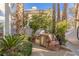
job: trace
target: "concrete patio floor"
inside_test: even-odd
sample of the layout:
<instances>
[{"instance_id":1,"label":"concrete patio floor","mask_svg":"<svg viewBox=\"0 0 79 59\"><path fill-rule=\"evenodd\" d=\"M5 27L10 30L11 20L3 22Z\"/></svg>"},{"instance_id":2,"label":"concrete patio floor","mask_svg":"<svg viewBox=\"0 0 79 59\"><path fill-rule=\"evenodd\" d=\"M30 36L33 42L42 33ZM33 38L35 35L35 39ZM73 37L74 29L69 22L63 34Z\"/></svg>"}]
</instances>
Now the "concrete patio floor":
<instances>
[{"instance_id":1,"label":"concrete patio floor","mask_svg":"<svg viewBox=\"0 0 79 59\"><path fill-rule=\"evenodd\" d=\"M65 50L62 49L57 51L52 51L45 49L45 48L35 44L33 44L32 55L33 56L72 56L76 55L72 52Z\"/></svg>"}]
</instances>

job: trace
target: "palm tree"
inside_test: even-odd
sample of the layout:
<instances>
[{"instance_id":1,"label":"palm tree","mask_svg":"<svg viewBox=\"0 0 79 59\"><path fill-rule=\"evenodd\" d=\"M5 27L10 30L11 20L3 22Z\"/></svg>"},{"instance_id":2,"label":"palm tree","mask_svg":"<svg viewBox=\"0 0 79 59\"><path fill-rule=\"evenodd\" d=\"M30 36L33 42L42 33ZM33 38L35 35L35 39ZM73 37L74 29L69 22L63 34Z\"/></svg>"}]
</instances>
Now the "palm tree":
<instances>
[{"instance_id":1,"label":"palm tree","mask_svg":"<svg viewBox=\"0 0 79 59\"><path fill-rule=\"evenodd\" d=\"M23 29L22 31L23 27L23 12L24 14L23 9L23 4L21 3L17 3L16 6L16 33L19 34L23 33Z\"/></svg>"},{"instance_id":2,"label":"palm tree","mask_svg":"<svg viewBox=\"0 0 79 59\"><path fill-rule=\"evenodd\" d=\"M62 16L62 20L67 20L67 3L64 3L64 7Z\"/></svg>"},{"instance_id":3,"label":"palm tree","mask_svg":"<svg viewBox=\"0 0 79 59\"><path fill-rule=\"evenodd\" d=\"M61 20L60 19L60 3L57 3L57 8L58 6L57 11L58 11L57 16L57 21Z\"/></svg>"},{"instance_id":4,"label":"palm tree","mask_svg":"<svg viewBox=\"0 0 79 59\"><path fill-rule=\"evenodd\" d=\"M53 3L53 12L52 16L53 22L53 28L51 29L53 29L52 33L55 33L55 25L56 21L55 23L56 17L56 10L55 12L56 8L56 3Z\"/></svg>"},{"instance_id":5,"label":"palm tree","mask_svg":"<svg viewBox=\"0 0 79 59\"><path fill-rule=\"evenodd\" d=\"M79 3L75 4L75 28L76 26L76 22L78 15L78 11Z\"/></svg>"},{"instance_id":6,"label":"palm tree","mask_svg":"<svg viewBox=\"0 0 79 59\"><path fill-rule=\"evenodd\" d=\"M75 19L77 19L78 7L79 4L77 4L79 3L75 4Z\"/></svg>"}]
</instances>

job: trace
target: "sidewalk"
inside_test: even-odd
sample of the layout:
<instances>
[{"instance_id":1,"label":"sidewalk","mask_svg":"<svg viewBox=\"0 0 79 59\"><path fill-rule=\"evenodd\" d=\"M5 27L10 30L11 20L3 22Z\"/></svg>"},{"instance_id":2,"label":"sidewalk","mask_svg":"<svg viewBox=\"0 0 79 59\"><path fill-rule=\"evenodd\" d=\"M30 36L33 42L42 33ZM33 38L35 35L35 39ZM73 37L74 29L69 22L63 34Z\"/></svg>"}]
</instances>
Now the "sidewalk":
<instances>
[{"instance_id":1,"label":"sidewalk","mask_svg":"<svg viewBox=\"0 0 79 59\"><path fill-rule=\"evenodd\" d=\"M65 50L53 51L48 50L38 45L34 44L33 43L32 55L33 56L74 56L75 54L71 52Z\"/></svg>"},{"instance_id":2,"label":"sidewalk","mask_svg":"<svg viewBox=\"0 0 79 59\"><path fill-rule=\"evenodd\" d=\"M71 33L66 33L66 39L70 42L67 43L67 47L71 49L73 53L77 56L79 56L79 40L77 38L77 33L75 29L74 29L69 32Z\"/></svg>"}]
</instances>

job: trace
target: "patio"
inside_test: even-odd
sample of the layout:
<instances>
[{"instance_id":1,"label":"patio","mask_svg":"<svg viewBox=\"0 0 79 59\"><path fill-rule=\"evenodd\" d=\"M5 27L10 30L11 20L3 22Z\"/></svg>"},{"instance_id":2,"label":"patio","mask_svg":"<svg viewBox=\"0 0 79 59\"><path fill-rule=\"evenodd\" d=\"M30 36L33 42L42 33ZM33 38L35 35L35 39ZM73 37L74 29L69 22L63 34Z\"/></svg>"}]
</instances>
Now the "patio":
<instances>
[{"instance_id":1,"label":"patio","mask_svg":"<svg viewBox=\"0 0 79 59\"><path fill-rule=\"evenodd\" d=\"M56 51L52 51L48 50L45 48L35 44L33 44L32 52L32 56L74 56L76 55L72 52L68 51L64 49L63 49Z\"/></svg>"},{"instance_id":2,"label":"patio","mask_svg":"<svg viewBox=\"0 0 79 59\"><path fill-rule=\"evenodd\" d=\"M66 33L66 39L67 39L67 42L65 46L66 48L70 49L71 51L69 51L65 49L61 49L57 51L51 51L51 50L47 50L47 49L36 44L35 44L34 43L32 44L34 46L32 47L32 55L31 56L78 56L79 55L79 46L78 46L79 45L79 41L77 40L76 33L75 29L70 29L68 33ZM8 3L7 4L5 4L5 18L3 16L0 16L0 23L2 23L3 24L3 36L7 35L7 34L10 34L10 35L15 32L14 31L16 31L16 30L12 29L12 27L11 27L12 25L11 25L11 15L13 14L11 13L10 7ZM30 35L32 36L30 33L30 29L32 29L30 27L27 27L25 30L27 29L27 31L26 31ZM36 26L36 24L39 24L37 23L40 18L38 15L36 19L38 19L35 25L34 26L39 27L39 26ZM44 18L46 18L47 16L43 18L41 18L42 20L43 21ZM18 26L17 27L19 26L19 28L21 29L18 22L17 22L18 23ZM40 24L44 24L41 21ZM31 33L32 33L32 30L31 30ZM21 15L24 16L21 14L20 17ZM36 15L34 17L36 17ZM65 21L64 23L66 23ZM61 33L60 34L62 36ZM17 17L18 18L19 16ZM32 17L32 16L29 16ZM19 18L22 21L21 19ZM46 22L47 23L48 21ZM33 22L32 25L33 25ZM61 29L58 29L61 30ZM7 8L9 8L7 9ZM63 22L62 23L63 24ZM15 24L15 25L17 25ZM63 28L63 26L62 27ZM13 30L11 31L11 30ZM19 5L20 6L20 5ZM17 9L18 10L18 9ZM36 10L36 9L35 10ZM39 18L39 19L38 18ZM36 21L36 20L35 20ZM61 24L60 24L61 25ZM65 24L66 25L66 24ZM44 26L45 27L45 26ZM59 26L58 26L59 27ZM41 27L40 27L41 28ZM18 29L18 28L17 28ZM36 29L36 28L35 28ZM38 29L38 28L37 28ZM23 30L22 30L23 31ZM59 31L60 32L60 31ZM61 31L62 32L62 31ZM65 40L65 39L64 40Z\"/></svg>"}]
</instances>

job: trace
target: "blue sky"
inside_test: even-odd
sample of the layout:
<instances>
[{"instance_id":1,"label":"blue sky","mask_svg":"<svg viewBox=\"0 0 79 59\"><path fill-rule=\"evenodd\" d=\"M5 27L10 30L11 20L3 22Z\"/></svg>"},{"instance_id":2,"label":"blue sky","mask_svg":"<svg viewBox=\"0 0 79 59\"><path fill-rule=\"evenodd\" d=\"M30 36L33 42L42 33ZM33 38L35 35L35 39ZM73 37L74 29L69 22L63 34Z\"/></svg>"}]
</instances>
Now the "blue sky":
<instances>
[{"instance_id":1,"label":"blue sky","mask_svg":"<svg viewBox=\"0 0 79 59\"><path fill-rule=\"evenodd\" d=\"M24 9L30 9L34 6L38 8L36 9L45 10L51 8L52 8L52 3L25 3L24 5ZM71 3L67 5L69 6L67 7L73 7L75 5ZM62 11L63 7L63 3L60 4L60 8Z\"/></svg>"},{"instance_id":2,"label":"blue sky","mask_svg":"<svg viewBox=\"0 0 79 59\"><path fill-rule=\"evenodd\" d=\"M33 7L37 7L38 10L45 10L53 7L53 4L51 3L26 3L25 2L24 7L25 10L30 9ZM74 7L74 3L68 3L68 8L70 8ZM63 3L60 3L60 11L64 10L63 9ZM68 13L68 16L74 16L72 14ZM57 8L56 9L57 11Z\"/></svg>"},{"instance_id":3,"label":"blue sky","mask_svg":"<svg viewBox=\"0 0 79 59\"><path fill-rule=\"evenodd\" d=\"M24 6L25 9L30 9L34 6L38 8L36 9L41 9L42 10L50 8L52 8L52 4L48 3L28 3L24 4Z\"/></svg>"}]
</instances>

